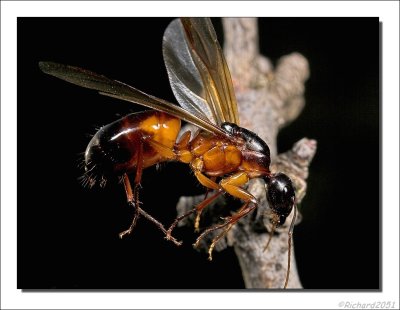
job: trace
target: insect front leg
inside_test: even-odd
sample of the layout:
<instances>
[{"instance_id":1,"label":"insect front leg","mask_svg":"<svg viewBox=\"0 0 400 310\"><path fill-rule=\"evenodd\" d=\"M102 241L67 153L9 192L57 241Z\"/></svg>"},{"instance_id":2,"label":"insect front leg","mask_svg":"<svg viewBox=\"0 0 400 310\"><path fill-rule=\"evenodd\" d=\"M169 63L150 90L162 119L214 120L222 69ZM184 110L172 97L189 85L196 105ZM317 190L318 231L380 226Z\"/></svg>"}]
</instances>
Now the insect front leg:
<instances>
[{"instance_id":1,"label":"insect front leg","mask_svg":"<svg viewBox=\"0 0 400 310\"><path fill-rule=\"evenodd\" d=\"M257 207L258 206L254 204L250 204L251 202L252 201L248 201L242 206L238 212L231 217L228 218L224 223L217 225L214 226L204 231L197 239L193 247L197 247L200 241L204 236L213 231L220 229L225 228L222 232L213 239L208 251L209 257L210 262L212 259L212 253L215 246L217 242L229 232L229 231L238 220L243 217L249 213Z\"/></svg>"}]
</instances>

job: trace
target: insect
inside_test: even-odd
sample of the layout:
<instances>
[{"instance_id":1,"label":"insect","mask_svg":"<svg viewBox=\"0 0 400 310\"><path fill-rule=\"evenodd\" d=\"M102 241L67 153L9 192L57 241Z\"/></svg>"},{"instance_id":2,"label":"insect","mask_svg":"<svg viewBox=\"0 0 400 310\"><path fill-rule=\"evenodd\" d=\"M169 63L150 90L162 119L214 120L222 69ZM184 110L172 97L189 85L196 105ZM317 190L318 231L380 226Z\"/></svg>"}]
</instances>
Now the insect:
<instances>
[{"instance_id":1,"label":"insect","mask_svg":"<svg viewBox=\"0 0 400 310\"><path fill-rule=\"evenodd\" d=\"M85 181L91 186L97 183L103 184L109 175L118 175L124 186L128 203L134 207L135 213L130 227L119 235L122 236L131 233L140 214L153 222L162 230L168 239L179 245L180 243L171 235L174 227L184 218L196 212L195 229L198 230L201 212L222 194L226 193L244 202L240 209L221 223L203 231L197 239L195 245L206 235L215 230L222 230L212 241L208 253L211 261L214 246L232 227L235 223L255 209L258 204L256 198L243 187L251 178L264 178L268 202L273 214L272 221L274 227L282 225L294 208L294 214L289 230L288 266L284 288L289 280L291 246L293 227L296 216L295 191L289 177L282 173L271 173L270 168L270 153L268 145L254 133L239 126L239 118L237 105L229 70L211 22L208 18L183 18L172 21L166 30L163 39L163 55L170 83L175 96L181 107L142 92L128 85L81 68L50 62L39 62L42 71L63 80L87 88L97 90L100 94L142 105L152 110L130 114L101 128L90 141L85 152ZM189 165L198 181L206 188L215 192L187 213L177 218L168 230L139 206L138 191L143 169L165 161L178 161ZM177 139L181 126L181 119L200 128L196 134L186 131ZM135 175L132 187L128 174Z\"/></svg>"}]
</instances>

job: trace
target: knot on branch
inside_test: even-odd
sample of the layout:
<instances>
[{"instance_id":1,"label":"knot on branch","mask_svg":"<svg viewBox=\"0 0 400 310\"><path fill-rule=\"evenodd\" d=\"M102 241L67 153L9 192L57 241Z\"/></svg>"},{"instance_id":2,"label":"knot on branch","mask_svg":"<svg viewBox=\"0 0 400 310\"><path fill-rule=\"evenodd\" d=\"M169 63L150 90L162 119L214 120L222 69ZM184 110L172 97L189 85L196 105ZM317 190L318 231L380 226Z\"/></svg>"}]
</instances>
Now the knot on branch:
<instances>
[{"instance_id":1,"label":"knot on branch","mask_svg":"<svg viewBox=\"0 0 400 310\"><path fill-rule=\"evenodd\" d=\"M271 91L276 92L279 97L284 101L286 101L291 98L304 94L304 82L308 79L309 75L309 69L308 62L305 57L298 53L292 53L292 54L281 57L276 68L272 85Z\"/></svg>"}]
</instances>

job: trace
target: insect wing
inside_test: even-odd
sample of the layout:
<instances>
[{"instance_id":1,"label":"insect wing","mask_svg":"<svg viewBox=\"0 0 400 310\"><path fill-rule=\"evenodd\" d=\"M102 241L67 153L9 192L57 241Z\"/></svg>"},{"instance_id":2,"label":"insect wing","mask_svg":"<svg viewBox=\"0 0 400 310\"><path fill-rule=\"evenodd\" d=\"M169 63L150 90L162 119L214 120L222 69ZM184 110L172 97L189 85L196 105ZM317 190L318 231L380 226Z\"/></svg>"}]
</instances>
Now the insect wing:
<instances>
[{"instance_id":1,"label":"insect wing","mask_svg":"<svg viewBox=\"0 0 400 310\"><path fill-rule=\"evenodd\" d=\"M99 91L100 94L131 102L164 112L179 118L193 124L198 127L212 133L219 135L226 136L226 133L220 128L211 123L206 119L192 114L180 107L166 101L147 94L128 85L119 81L110 79L102 75L77 67L60 64L52 62L40 62L39 66L42 71L50 75L54 76L63 80L79 86Z\"/></svg>"},{"instance_id":2,"label":"insect wing","mask_svg":"<svg viewBox=\"0 0 400 310\"><path fill-rule=\"evenodd\" d=\"M182 18L181 21L185 34L186 41L188 45L191 57L201 77L204 90L204 98L215 116L218 126L223 122L231 122L239 125L239 118L237 104L230 74L223 52L219 44L212 24L209 18Z\"/></svg>"},{"instance_id":3,"label":"insect wing","mask_svg":"<svg viewBox=\"0 0 400 310\"><path fill-rule=\"evenodd\" d=\"M171 87L176 98L180 105L187 110L196 115L207 118L213 123L217 125L219 124L216 112L213 107L204 99L205 95L202 78L192 58L181 21L175 18L168 26L163 37L163 55Z\"/></svg>"}]
</instances>

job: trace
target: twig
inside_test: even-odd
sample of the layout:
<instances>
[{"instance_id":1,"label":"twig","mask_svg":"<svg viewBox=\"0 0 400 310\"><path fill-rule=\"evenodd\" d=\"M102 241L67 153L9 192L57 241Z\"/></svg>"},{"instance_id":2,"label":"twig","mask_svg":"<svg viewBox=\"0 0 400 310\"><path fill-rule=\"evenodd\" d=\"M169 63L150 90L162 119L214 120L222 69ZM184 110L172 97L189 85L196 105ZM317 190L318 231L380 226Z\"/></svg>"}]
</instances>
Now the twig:
<instances>
[{"instance_id":1,"label":"twig","mask_svg":"<svg viewBox=\"0 0 400 310\"><path fill-rule=\"evenodd\" d=\"M224 50L231 73L238 102L241 121L240 125L255 132L266 141L270 148L272 160L271 170L285 172L292 180L296 189L296 202L300 203L306 192L306 180L308 176L308 167L316 151L316 141L304 138L297 142L290 151L277 156L277 137L279 129L296 119L304 106L304 83L309 75L308 62L302 55L295 53L282 57L279 61L275 70L268 59L259 54L257 20L253 18L224 18L223 22L225 38ZM281 288L285 280L287 260L287 234L292 215L288 217L285 224L276 230L268 250L263 252L268 239L268 231L272 228L268 216L270 210L267 202L263 180L255 179L248 183L248 190L259 200L259 206L256 211L242 219L233 227L226 237L219 241L215 250L222 250L227 246L233 246L239 260L246 288ZM226 202L221 198L201 216L203 222L217 223L221 215L219 211ZM182 197L177 206L178 214L182 214L202 200L204 196ZM293 254L291 264L291 272L288 288L302 288L297 271L295 260ZM200 247L208 247L211 236L203 241ZM191 224L190 219L180 225Z\"/></svg>"}]
</instances>

